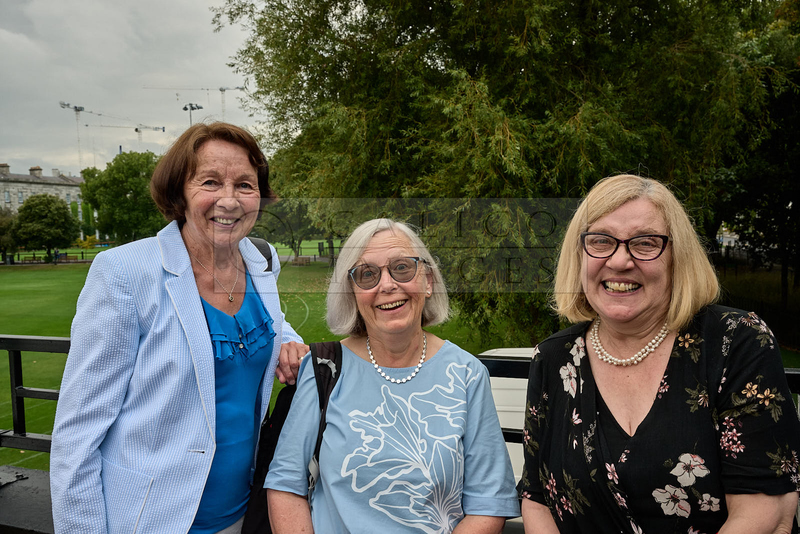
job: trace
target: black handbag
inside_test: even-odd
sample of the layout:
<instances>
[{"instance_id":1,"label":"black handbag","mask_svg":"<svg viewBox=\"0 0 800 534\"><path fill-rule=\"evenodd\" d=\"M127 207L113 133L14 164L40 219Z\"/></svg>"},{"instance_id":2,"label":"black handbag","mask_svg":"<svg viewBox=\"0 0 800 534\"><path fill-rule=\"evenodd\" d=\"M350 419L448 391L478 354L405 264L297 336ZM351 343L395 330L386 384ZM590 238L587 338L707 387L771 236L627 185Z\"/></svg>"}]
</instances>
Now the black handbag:
<instances>
[{"instance_id":1,"label":"black handbag","mask_svg":"<svg viewBox=\"0 0 800 534\"><path fill-rule=\"evenodd\" d=\"M262 422L253 483L242 527L242 534L258 534L271 533L267 497L267 490L263 487L278 441L281 430L284 424L297 386L287 385L279 392L273 411L266 416ZM311 359L318 390L321 413L315 450L309 465L311 474L309 478L309 498L315 484L318 473L319 452L326 423L326 410L330 395L340 375L342 356L341 344L337 342L311 343Z\"/></svg>"}]
</instances>

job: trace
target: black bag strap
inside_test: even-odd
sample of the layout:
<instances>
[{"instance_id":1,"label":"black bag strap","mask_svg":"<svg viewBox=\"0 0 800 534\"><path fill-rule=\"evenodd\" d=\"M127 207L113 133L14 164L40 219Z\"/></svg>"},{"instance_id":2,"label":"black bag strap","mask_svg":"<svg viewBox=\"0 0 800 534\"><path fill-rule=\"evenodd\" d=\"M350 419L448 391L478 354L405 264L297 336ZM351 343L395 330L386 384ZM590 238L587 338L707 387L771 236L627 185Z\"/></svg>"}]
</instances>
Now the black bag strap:
<instances>
[{"instance_id":1,"label":"black bag strap","mask_svg":"<svg viewBox=\"0 0 800 534\"><path fill-rule=\"evenodd\" d=\"M267 241L261 238L253 237L248 237L252 243L259 251L266 260L267 262L267 266L264 272L272 272L272 254L271 250Z\"/></svg>"},{"instance_id":2,"label":"black bag strap","mask_svg":"<svg viewBox=\"0 0 800 534\"><path fill-rule=\"evenodd\" d=\"M321 412L317 439L313 456L309 466L309 499L319 474L319 455L324 431L326 427L326 414L329 398L341 373L342 355L341 342L328 342L312 343L310 347L313 367L318 390L319 403Z\"/></svg>"}]
</instances>

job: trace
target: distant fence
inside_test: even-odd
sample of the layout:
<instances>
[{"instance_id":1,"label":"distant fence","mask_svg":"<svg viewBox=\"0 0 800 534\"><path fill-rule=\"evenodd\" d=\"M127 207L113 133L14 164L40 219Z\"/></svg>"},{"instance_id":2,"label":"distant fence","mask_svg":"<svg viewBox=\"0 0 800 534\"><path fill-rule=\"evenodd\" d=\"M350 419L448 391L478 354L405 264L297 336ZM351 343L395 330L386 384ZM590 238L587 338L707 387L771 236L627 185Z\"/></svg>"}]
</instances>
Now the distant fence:
<instances>
[{"instance_id":1,"label":"distant fence","mask_svg":"<svg viewBox=\"0 0 800 534\"><path fill-rule=\"evenodd\" d=\"M331 255L337 256L341 246L333 246L333 254L327 244L321 242L313 245L300 245L298 257L307 257L313 261L327 261ZM77 251L73 249L67 252L58 252L57 263L79 263L93 260L97 254L107 249L105 246ZM13 254L8 254L6 258L0 257L0 264L45 264L45 253L41 251L27 252L21 251ZM294 256L294 252L289 247L279 244L273 243L281 256ZM48 264L53 262L52 256Z\"/></svg>"},{"instance_id":2,"label":"distant fence","mask_svg":"<svg viewBox=\"0 0 800 534\"><path fill-rule=\"evenodd\" d=\"M300 245L299 252L296 256L298 258L307 257L315 261L319 260L324 261L328 260L331 256L337 257L342 246L336 246L330 247L323 242L319 242L313 245ZM295 257L294 251L290 247L280 244L272 243L276 248L280 256L285 255Z\"/></svg>"},{"instance_id":3,"label":"distant fence","mask_svg":"<svg viewBox=\"0 0 800 534\"><path fill-rule=\"evenodd\" d=\"M76 251L72 250L68 252L59 252L56 258L58 263L79 263L93 260L96 255L104 249L102 248L95 248L91 249ZM40 264L45 263L45 252L37 251L39 252L18 252L14 254L10 254L4 263L23 264ZM49 263L53 263L53 257L51 257L56 255L52 253Z\"/></svg>"}]
</instances>

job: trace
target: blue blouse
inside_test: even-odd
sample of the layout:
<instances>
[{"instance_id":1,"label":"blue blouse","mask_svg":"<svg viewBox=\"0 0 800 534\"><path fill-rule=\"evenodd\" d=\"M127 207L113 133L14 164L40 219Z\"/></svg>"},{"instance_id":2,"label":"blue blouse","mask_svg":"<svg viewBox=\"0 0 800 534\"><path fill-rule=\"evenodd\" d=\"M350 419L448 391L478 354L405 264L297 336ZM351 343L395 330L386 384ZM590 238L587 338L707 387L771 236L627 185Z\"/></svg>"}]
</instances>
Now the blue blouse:
<instances>
[{"instance_id":1,"label":"blue blouse","mask_svg":"<svg viewBox=\"0 0 800 534\"><path fill-rule=\"evenodd\" d=\"M425 362L416 378L403 384L389 383L375 371L373 365L343 346L341 375L331 394L326 415L327 424L320 451L320 476L311 497L311 515L314 531L329 534L376 531L383 534L450 533L466 514L509 517L520 515L512 467L492 397L489 372L478 359L448 341L433 357ZM264 486L302 496L308 493L308 464L314 450L319 426L319 402L314 373L306 357L302 362L297 389L287 420L293 422L284 426ZM414 368L383 368L394 378L406 377Z\"/></svg>"},{"instance_id":2,"label":"blue blouse","mask_svg":"<svg viewBox=\"0 0 800 534\"><path fill-rule=\"evenodd\" d=\"M275 335L272 325L273 321L254 289L249 273L246 277L247 290L240 310L233 316L220 311L201 298L211 338L215 360L216 414L216 451L190 534L214 534L233 524L244 514L250 493L251 475L260 422L258 416L259 388L271 354Z\"/></svg>"}]
</instances>

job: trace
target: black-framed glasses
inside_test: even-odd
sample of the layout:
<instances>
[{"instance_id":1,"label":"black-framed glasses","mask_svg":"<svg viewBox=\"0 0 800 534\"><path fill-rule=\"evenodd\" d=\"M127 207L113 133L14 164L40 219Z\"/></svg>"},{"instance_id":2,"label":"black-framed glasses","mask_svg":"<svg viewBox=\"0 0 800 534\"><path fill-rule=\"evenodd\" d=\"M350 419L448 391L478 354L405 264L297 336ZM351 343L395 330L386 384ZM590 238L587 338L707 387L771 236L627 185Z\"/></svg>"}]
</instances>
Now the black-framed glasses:
<instances>
[{"instance_id":1,"label":"black-framed glasses","mask_svg":"<svg viewBox=\"0 0 800 534\"><path fill-rule=\"evenodd\" d=\"M621 244L625 245L629 255L638 261L652 261L660 257L666 248L669 240L669 236L652 234L635 236L625 240L621 240L613 236L602 233L584 232L580 234L584 250L588 255L594 258L603 259L613 256Z\"/></svg>"},{"instance_id":2,"label":"black-framed glasses","mask_svg":"<svg viewBox=\"0 0 800 534\"><path fill-rule=\"evenodd\" d=\"M391 277L396 281L402 283L411 281L416 275L419 262L427 264L426 260L418 257L402 257L393 260L388 263L386 267ZM355 266L348 271L351 279L359 287L366 290L371 289L378 285L382 274L383 268L375 265L366 263Z\"/></svg>"}]
</instances>

